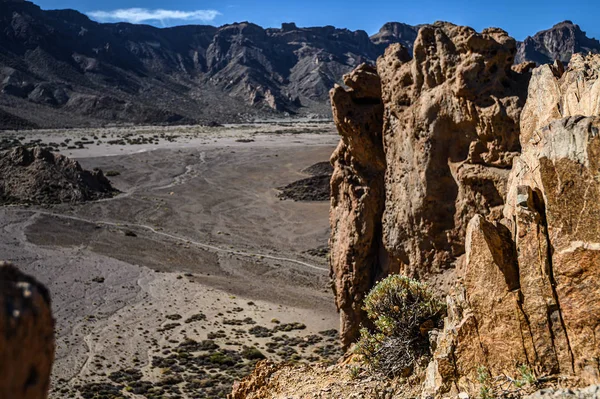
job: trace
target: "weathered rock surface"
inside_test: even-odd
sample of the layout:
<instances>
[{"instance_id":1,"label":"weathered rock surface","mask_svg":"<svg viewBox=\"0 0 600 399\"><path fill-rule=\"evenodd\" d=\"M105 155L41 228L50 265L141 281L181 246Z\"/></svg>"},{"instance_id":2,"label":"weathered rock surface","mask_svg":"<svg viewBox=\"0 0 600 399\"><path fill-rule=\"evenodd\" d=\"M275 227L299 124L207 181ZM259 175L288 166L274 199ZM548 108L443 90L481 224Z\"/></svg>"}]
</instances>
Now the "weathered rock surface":
<instances>
[{"instance_id":1,"label":"weathered rock surface","mask_svg":"<svg viewBox=\"0 0 600 399\"><path fill-rule=\"evenodd\" d=\"M47 397L50 381L50 374L54 356L54 324L50 304L50 297L47 289L33 278L23 274L10 264L0 262L0 321L0 397L14 399L42 399Z\"/></svg>"},{"instance_id":2,"label":"weathered rock surface","mask_svg":"<svg viewBox=\"0 0 600 399\"><path fill-rule=\"evenodd\" d=\"M381 219L384 207L384 175L386 167L382 138L383 105L381 101L381 84L375 69L363 64L350 74L343 77L349 91L337 86L331 91L334 119L342 139L331 158L334 170L331 182L331 198L330 221L332 231L330 241L331 255L330 259L331 273L337 306L341 314L341 334L343 344L347 346L357 338L360 324L366 320L366 315L361 308L363 299L373 285L376 278L387 274L389 268L387 256L381 242Z\"/></svg>"},{"instance_id":3,"label":"weathered rock surface","mask_svg":"<svg viewBox=\"0 0 600 399\"><path fill-rule=\"evenodd\" d=\"M528 144L534 133L554 120L570 116L583 115L587 116L600 115L600 62L599 56L591 55L574 54L569 67L566 71L561 63L541 66L533 71L528 97L523 112L521 123L521 135L520 139L523 146Z\"/></svg>"},{"instance_id":4,"label":"weathered rock surface","mask_svg":"<svg viewBox=\"0 0 600 399\"><path fill-rule=\"evenodd\" d=\"M597 178L600 165L600 117L581 114L598 115L597 107L588 106L596 95L592 88L597 80L595 73L587 73L589 67L600 60L600 56L586 57L575 56L568 70L549 79L545 74L552 69L546 65L534 71L526 109L535 107L538 112L523 112L521 121L523 153L514 163L511 173L502 223L490 223L479 215L474 217L468 228L465 265L458 273L459 281L453 294L448 297L449 314L429 368L425 393L432 394L474 390L478 366L485 366L492 375L516 375L518 365L527 364L539 375L564 375L576 377L574 384L597 384L600 380L600 369L596 360L600 355L600 346L594 338L600 330L600 185ZM550 96L565 107L558 109L539 97ZM578 80L577 88L568 87L573 80ZM566 117L571 111L581 115Z\"/></svg>"},{"instance_id":5,"label":"weathered rock surface","mask_svg":"<svg viewBox=\"0 0 600 399\"><path fill-rule=\"evenodd\" d=\"M383 237L386 248L402 265L402 271L408 275L422 276L451 267L456 258L464 253L465 226L476 212L494 218L502 209L508 170L519 151L519 118L525 98L526 77L512 70L517 43L502 30L489 28L481 33L445 22L421 28L415 43L413 60L409 61L399 45L390 46L378 62L378 71L382 80L384 111L384 147L387 164L386 177L386 207L383 218Z\"/></svg>"},{"instance_id":6,"label":"weathered rock surface","mask_svg":"<svg viewBox=\"0 0 600 399\"><path fill-rule=\"evenodd\" d=\"M560 62L535 69L528 87L530 63L514 67L515 42L497 28L478 33L468 28L441 23L420 29L411 61L403 47L393 44L377 62L382 91L382 148L370 142L353 148L348 140L348 125L356 132L368 131L365 118L352 95L369 91L370 107L376 107L376 74L357 71L347 85L361 89L348 92L338 88L331 96L342 140L333 160L361 157L360 167L345 168L338 164L332 185L339 191L332 201L332 272L342 316L344 339L350 338L361 313L353 313L375 275L386 272L376 255L378 235L359 228L377 224L383 197L351 197L357 186L385 196L381 224L383 248L402 273L435 282L435 273L456 266L454 287L450 291L445 329L436 335L434 356L427 370L423 395L439 396L478 391L477 371L482 366L492 375L518 376L518 366L527 364L536 375L570 375L575 385L600 383L600 346L594 337L600 334L600 146L599 55L574 55L567 69ZM386 169L383 195L375 178L369 186L362 183L364 168L382 165ZM367 137L379 137L376 130Z\"/></svg>"},{"instance_id":7,"label":"weathered rock surface","mask_svg":"<svg viewBox=\"0 0 600 399\"><path fill-rule=\"evenodd\" d=\"M499 214L502 206L508 172L514 157L520 151L518 122L525 97L523 87L524 77L511 70L517 43L502 30L490 29L478 33L471 29L446 23L439 23L421 29L415 43L413 61L408 61L399 45L390 46L377 65L382 81L384 105L384 146L388 168L386 172L386 207L383 219L385 247L403 264L403 272L410 275L421 276L447 268L464 252L464 236L467 223L474 214Z\"/></svg>"},{"instance_id":8,"label":"weathered rock surface","mask_svg":"<svg viewBox=\"0 0 600 399\"><path fill-rule=\"evenodd\" d=\"M0 153L0 204L21 203L43 204L68 202L72 203L111 197L118 192L100 170L89 171L83 170L79 163L64 156L39 147L33 148L17 147Z\"/></svg>"},{"instance_id":9,"label":"weathered rock surface","mask_svg":"<svg viewBox=\"0 0 600 399\"><path fill-rule=\"evenodd\" d=\"M480 34L471 29L446 23L421 27L415 43L413 59L401 44L391 45L377 63L377 73L362 67L346 78L346 84L353 89L348 93L337 87L332 93L334 116L343 140L331 160L339 163L332 181L332 272L338 305L342 312L342 335L347 343L356 337L357 324L362 321L360 306L364 293L372 287L375 277L394 269L411 276L424 277L449 269L464 252L464 237L468 221L477 213L495 219L501 216L508 177L513 158L519 153L519 118L526 95L527 67L519 74L512 69L517 43L500 29L489 29ZM385 174L383 188L380 180ZM374 243L382 240L383 246Z\"/></svg>"}]
</instances>

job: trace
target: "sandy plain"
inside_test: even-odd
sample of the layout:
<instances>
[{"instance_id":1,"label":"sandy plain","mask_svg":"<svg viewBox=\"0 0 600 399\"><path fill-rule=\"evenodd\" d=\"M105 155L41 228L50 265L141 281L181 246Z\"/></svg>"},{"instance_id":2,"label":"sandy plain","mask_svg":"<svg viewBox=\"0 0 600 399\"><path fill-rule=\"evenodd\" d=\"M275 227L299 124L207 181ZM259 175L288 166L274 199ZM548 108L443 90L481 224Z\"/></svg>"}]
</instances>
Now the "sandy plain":
<instances>
[{"instance_id":1,"label":"sandy plain","mask_svg":"<svg viewBox=\"0 0 600 399\"><path fill-rule=\"evenodd\" d=\"M340 354L336 339L338 319L329 287L327 259L312 250L325 248L328 236L328 203L281 201L276 188L306 177L302 169L328 160L338 141L333 125L309 122L298 124L260 124L218 127L146 127L59 131L7 132L23 142L54 143L65 155L77 159L84 168L116 172L110 179L122 193L111 199L75 205L35 206L13 206L0 208L0 259L12 261L27 273L32 274L51 290L56 325L57 345L51 397L116 398L182 398L225 397L232 383L250 370L259 358L317 363L335 361Z\"/></svg>"}]
</instances>

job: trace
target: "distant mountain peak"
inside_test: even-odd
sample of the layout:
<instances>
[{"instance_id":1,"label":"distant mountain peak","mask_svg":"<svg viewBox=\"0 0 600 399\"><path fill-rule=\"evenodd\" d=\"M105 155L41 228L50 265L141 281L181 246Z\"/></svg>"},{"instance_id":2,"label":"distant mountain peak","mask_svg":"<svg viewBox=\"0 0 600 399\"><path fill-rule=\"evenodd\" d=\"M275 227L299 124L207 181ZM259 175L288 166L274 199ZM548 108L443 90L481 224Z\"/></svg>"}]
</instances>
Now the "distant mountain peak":
<instances>
[{"instance_id":1,"label":"distant mountain peak","mask_svg":"<svg viewBox=\"0 0 600 399\"><path fill-rule=\"evenodd\" d=\"M565 20L556 24L551 28L537 33L533 36L527 37L519 46L516 58L516 62L532 61L538 64L553 63L556 59L567 64L570 60L572 55L576 53L600 53L600 42L593 38L589 38L583 30L576 24L569 20Z\"/></svg>"}]
</instances>

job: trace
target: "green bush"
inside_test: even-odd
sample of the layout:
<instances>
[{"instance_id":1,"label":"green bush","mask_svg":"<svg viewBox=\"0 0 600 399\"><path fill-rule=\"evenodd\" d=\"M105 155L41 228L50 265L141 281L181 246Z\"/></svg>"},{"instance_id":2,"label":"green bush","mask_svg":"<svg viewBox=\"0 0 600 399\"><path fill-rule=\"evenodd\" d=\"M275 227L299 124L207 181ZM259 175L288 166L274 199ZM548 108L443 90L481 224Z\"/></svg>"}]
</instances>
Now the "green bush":
<instances>
[{"instance_id":1,"label":"green bush","mask_svg":"<svg viewBox=\"0 0 600 399\"><path fill-rule=\"evenodd\" d=\"M436 327L440 327L446 309L444 303L437 299L425 284L400 275L392 275L383 280L374 287L365 299L363 308L374 325L373 329L362 328L360 338L356 348L356 353L363 356L364 361L372 370L391 376L407 376L412 372L414 364L423 356L429 354L429 346L428 331Z\"/></svg>"},{"instance_id":2,"label":"green bush","mask_svg":"<svg viewBox=\"0 0 600 399\"><path fill-rule=\"evenodd\" d=\"M258 360L265 359L265 355L259 350L255 347L244 347L242 351L242 357L243 357L249 360Z\"/></svg>"}]
</instances>

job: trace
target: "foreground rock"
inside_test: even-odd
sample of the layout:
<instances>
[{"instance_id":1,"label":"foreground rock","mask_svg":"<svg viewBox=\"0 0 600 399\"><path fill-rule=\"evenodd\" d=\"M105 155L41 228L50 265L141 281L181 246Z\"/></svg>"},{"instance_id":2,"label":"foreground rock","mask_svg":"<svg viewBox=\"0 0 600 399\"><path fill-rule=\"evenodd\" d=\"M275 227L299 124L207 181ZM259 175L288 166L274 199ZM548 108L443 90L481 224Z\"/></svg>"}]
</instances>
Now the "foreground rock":
<instances>
[{"instance_id":1,"label":"foreground rock","mask_svg":"<svg viewBox=\"0 0 600 399\"><path fill-rule=\"evenodd\" d=\"M342 340L347 344L355 337L361 300L379 274L391 271L388 256L402 273L428 281L442 295L446 290L439 278L445 269L455 269L447 298L448 313L443 330L432 335L433 358L425 374L423 397L457 396L461 392L477 396L482 386L494 394L498 381L508 381L514 395L525 393L515 382L521 374L547 378L565 377L573 387L600 383L600 346L594 338L600 331L600 180L600 134L599 55L574 55L567 69L561 62L540 67L529 75L530 64L511 68L516 49L515 42L502 31L490 28L479 34L468 28L443 23L420 29L411 61L402 46L391 46L378 62L377 73L362 66L348 78L351 91L333 90L332 101L342 141L333 158L336 168L333 179L331 265L342 323ZM381 78L383 113L382 143L379 147L379 107L375 94L377 76ZM385 168L385 189L380 188L381 165ZM367 101L357 101L358 93L371 93ZM381 226L377 233L364 226ZM482 383L482 373L490 377Z\"/></svg>"},{"instance_id":2,"label":"foreground rock","mask_svg":"<svg viewBox=\"0 0 600 399\"><path fill-rule=\"evenodd\" d=\"M502 223L491 223L477 215L469 224L465 265L459 273L460 281L454 294L448 298L449 314L428 374L425 393L432 394L473 390L479 368L483 364L491 375L517 376L517 365L527 365L540 376L559 375L572 377L572 384L597 384L600 380L600 369L596 360L600 355L600 344L592 338L600 328L600 184L597 178L600 162L600 116L585 117L580 114L597 115L595 88L598 76L590 66L600 61L600 56L575 56L567 72L547 76L551 69L548 65L537 69L529 89L528 107L534 107L537 112L524 112L521 121L523 154L515 161L511 174ZM548 97L556 99L556 103L547 102Z\"/></svg>"},{"instance_id":3,"label":"foreground rock","mask_svg":"<svg viewBox=\"0 0 600 399\"><path fill-rule=\"evenodd\" d=\"M342 342L346 347L357 338L360 324L366 321L366 315L361 308L363 300L377 278L387 275L390 267L381 237L381 220L385 201L384 178L386 165L382 142L383 104L381 100L381 83L375 69L364 64L343 78L349 90L337 86L331 91L334 119L341 137L340 143L330 159L335 168L331 181L331 197L330 220L331 229L330 248L331 275L338 308L341 316L341 332Z\"/></svg>"},{"instance_id":4,"label":"foreground rock","mask_svg":"<svg viewBox=\"0 0 600 399\"><path fill-rule=\"evenodd\" d=\"M38 147L34 148L18 147L0 153L0 174L3 178L0 182L0 204L23 203L39 204L72 203L112 197L118 192L100 170L89 171L83 170L79 163L64 156Z\"/></svg>"},{"instance_id":5,"label":"foreground rock","mask_svg":"<svg viewBox=\"0 0 600 399\"><path fill-rule=\"evenodd\" d=\"M528 68L521 68L521 74L512 70L517 43L502 30L489 29L480 34L471 29L446 23L421 28L416 39L412 61L406 49L397 44L389 47L377 63L377 71L363 65L345 79L350 91L337 88L332 91L334 117L343 140L331 159L336 168L332 179L331 238L331 267L342 320L342 338L347 344L355 339L358 326L363 320L360 309L364 295L374 284L375 279L393 271L424 278L451 268L456 260L465 250L464 240L467 223L477 212L494 219L501 216L508 177L513 158L519 153L519 118L526 96Z\"/></svg>"},{"instance_id":6,"label":"foreground rock","mask_svg":"<svg viewBox=\"0 0 600 399\"><path fill-rule=\"evenodd\" d=\"M464 253L465 225L477 213L496 218L501 212L508 174L513 159L519 152L519 117L525 100L527 76L512 71L517 42L500 29L486 29L481 34L469 28L442 22L421 29L415 43L413 60L409 61L400 45L390 46L378 63L378 72L382 79L383 101L385 105L383 135L387 164L385 188L386 206L383 218L383 238L386 249L401 263L403 274L420 277L451 267L456 258Z\"/></svg>"},{"instance_id":7,"label":"foreground rock","mask_svg":"<svg viewBox=\"0 0 600 399\"><path fill-rule=\"evenodd\" d=\"M0 321L0 397L15 399L42 399L47 397L50 381L50 374L54 356L54 324L50 304L50 297L46 288L31 277L23 274L10 264L0 262Z\"/></svg>"}]
</instances>

